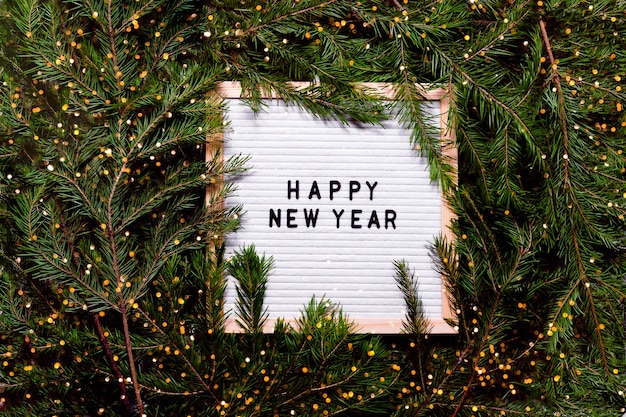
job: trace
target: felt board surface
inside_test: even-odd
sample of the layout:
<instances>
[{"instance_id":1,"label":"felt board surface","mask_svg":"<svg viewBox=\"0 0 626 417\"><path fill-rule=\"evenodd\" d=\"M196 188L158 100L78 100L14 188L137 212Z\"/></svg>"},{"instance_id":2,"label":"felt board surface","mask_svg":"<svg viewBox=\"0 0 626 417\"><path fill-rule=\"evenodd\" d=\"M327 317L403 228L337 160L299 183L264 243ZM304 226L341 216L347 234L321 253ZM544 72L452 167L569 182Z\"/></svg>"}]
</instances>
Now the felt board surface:
<instances>
[{"instance_id":1,"label":"felt board surface","mask_svg":"<svg viewBox=\"0 0 626 417\"><path fill-rule=\"evenodd\" d=\"M226 238L228 257L245 245L254 244L258 252L274 259L274 268L270 274L265 303L271 318L294 319L312 298L325 298L340 305L344 312L364 331L398 333L406 310L402 295L395 282L393 260L405 260L415 272L426 314L433 322L442 322L442 278L435 269L429 248L444 226L441 190L430 178L427 163L410 142L410 133L395 119L384 121L382 126L323 120L295 106L289 106L279 99L267 100L262 111L256 114L239 99L228 99L225 118L229 123L224 134L224 158L237 155L250 156L246 173L227 178L238 190L226 200L227 205L241 204L244 208L240 229ZM440 100L423 103L434 125L439 126L441 113ZM226 310L233 310L236 293L232 277L227 277Z\"/></svg>"}]
</instances>

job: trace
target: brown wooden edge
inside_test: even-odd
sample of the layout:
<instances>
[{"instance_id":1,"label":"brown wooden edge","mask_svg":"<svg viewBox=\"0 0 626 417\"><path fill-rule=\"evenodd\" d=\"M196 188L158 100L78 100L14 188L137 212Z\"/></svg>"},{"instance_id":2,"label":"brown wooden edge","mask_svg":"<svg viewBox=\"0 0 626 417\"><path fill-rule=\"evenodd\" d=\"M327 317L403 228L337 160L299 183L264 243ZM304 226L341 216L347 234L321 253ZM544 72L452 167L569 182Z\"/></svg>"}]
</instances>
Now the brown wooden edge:
<instances>
[{"instance_id":1,"label":"brown wooden edge","mask_svg":"<svg viewBox=\"0 0 626 417\"><path fill-rule=\"evenodd\" d=\"M440 100L440 121L442 153L453 166L454 183L458 185L458 149L456 145L456 133L450 119L451 102L452 98L451 90L447 90ZM434 327L432 333L457 333L456 329L448 324L445 320L454 318L456 313L451 310L452 302L452 295L447 291L445 283L445 277L442 276L442 315L443 323L439 324L440 330L436 331ZM442 192L442 234L447 242L454 242L454 235L451 229L452 222L456 216L449 204L445 194Z\"/></svg>"},{"instance_id":2,"label":"brown wooden edge","mask_svg":"<svg viewBox=\"0 0 626 417\"><path fill-rule=\"evenodd\" d=\"M425 100L440 101L440 115L441 143L444 155L454 167L455 176L458 165L458 154L456 145L455 131L450 121L449 116L451 101L450 89L438 88L430 89L426 86L420 86ZM358 326L358 331L377 334L397 334L402 332L403 328L402 320L395 319L350 317ZM454 317L451 307L451 295L447 292L444 284L442 282L442 318L430 319L430 334L453 334L458 332L445 321ZM450 226L455 215L442 192L441 228L443 236L450 242L454 238ZM217 94L224 99L232 98L237 100L243 96L240 82L223 82L218 85ZM395 89L390 83L360 83L365 89L384 98L394 99ZM213 158L218 151L223 156L224 133L219 133L210 136L206 148L206 159ZM234 318L230 317L226 322L226 330L230 332L240 332L241 330L236 324ZM264 325L264 332L272 333L278 319L270 317ZM289 84L297 89L309 87L312 83L302 82L294 82ZM207 187L206 202L210 201L212 187ZM268 98L278 98L274 92L268 92L264 94ZM293 320L285 320L289 323Z\"/></svg>"}]
</instances>

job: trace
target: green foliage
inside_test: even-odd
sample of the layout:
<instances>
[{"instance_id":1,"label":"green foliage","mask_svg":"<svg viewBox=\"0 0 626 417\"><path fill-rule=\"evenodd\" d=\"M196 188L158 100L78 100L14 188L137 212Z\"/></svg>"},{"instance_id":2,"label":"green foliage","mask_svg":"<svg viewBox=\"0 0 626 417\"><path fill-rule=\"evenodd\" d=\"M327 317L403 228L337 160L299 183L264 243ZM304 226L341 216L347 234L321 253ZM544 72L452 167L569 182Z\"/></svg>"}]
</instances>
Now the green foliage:
<instances>
[{"instance_id":1,"label":"green foliage","mask_svg":"<svg viewBox=\"0 0 626 417\"><path fill-rule=\"evenodd\" d=\"M237 282L237 295L236 314L238 318L237 322L244 331L249 334L257 334L263 332L263 327L268 318L267 309L263 306L265 293L268 281L268 276L273 264L273 260L264 257L259 258L255 251L253 244L252 246L244 247L241 252L235 252L233 259L229 263L227 270L230 275L234 277Z\"/></svg>"},{"instance_id":2,"label":"green foliage","mask_svg":"<svg viewBox=\"0 0 626 417\"><path fill-rule=\"evenodd\" d=\"M422 301L419 295L419 284L414 272L405 261L394 261L396 283L398 287L402 292L407 310L405 316L405 320L403 324L405 332L415 337L420 338L431 331L428 320L425 315Z\"/></svg>"},{"instance_id":3,"label":"green foliage","mask_svg":"<svg viewBox=\"0 0 626 417\"><path fill-rule=\"evenodd\" d=\"M0 60L0 262L0 413L14 416L97 415L312 415L476 416L481 415L617 415L625 404L624 251L626 106L624 36L626 5L623 1L405 1L164 1L108 2L13 0L2 2ZM392 83L398 99L393 108L424 156L457 216L449 239L436 239L433 250L450 296L457 336L430 337L409 265L396 263L397 282L407 301L406 335L382 339L362 334L327 300L311 301L297 323L278 323L273 334L262 333L265 315L262 298L272 265L249 246L225 263L222 239L237 228L242 207L225 208L220 202L234 189L222 179L245 169L246 157L224 161L218 147L225 109L215 89L221 81L239 81L252 108L263 110L262 94L269 91L320 116L375 123L388 116L388 105L355 84L364 81ZM448 88L452 105L448 116L459 159L450 159L450 144L440 142L420 107L425 90L434 87ZM240 335L225 331L231 317L223 309L227 270L238 282ZM299 90L290 81L313 82Z\"/></svg>"}]
</instances>

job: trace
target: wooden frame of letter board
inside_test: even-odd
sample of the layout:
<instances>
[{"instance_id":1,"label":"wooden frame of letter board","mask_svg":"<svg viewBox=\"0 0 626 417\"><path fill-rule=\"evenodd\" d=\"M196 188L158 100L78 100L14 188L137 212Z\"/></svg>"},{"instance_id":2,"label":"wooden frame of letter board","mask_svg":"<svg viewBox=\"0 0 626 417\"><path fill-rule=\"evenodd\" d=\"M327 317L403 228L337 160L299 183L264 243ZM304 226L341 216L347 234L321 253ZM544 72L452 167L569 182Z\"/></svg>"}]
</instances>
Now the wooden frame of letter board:
<instances>
[{"instance_id":1,"label":"wooden frame of letter board","mask_svg":"<svg viewBox=\"0 0 626 417\"><path fill-rule=\"evenodd\" d=\"M434 101L440 101L440 121L441 139L443 154L448 157L456 172L458 156L455 144L455 131L449 124L448 117L450 106L450 91L442 88L429 89L423 87L425 100ZM403 330L402 319L370 318L362 319L350 317L356 324L359 332L368 332L378 334L398 334ZM431 334L452 334L457 332L446 322L446 318L453 318L453 314L451 310L449 296L442 282L442 296L441 300L442 318L429 318ZM224 99L242 99L242 90L240 82L222 82L218 87L217 94ZM449 242L453 237L449 227L454 216L453 212L442 195L441 230ZM374 93L390 100L394 100L394 89L392 85L385 83L360 83L363 87ZM218 151L222 154L224 139L224 134L220 133L212 136L207 147L206 155L207 161ZM241 332L240 327L236 325L234 317L229 317L226 323L226 330L230 332ZM269 333L273 331L277 318L270 317L264 327L264 331ZM290 84L295 88L306 88L311 83L295 82ZM275 93L266 94L267 98L278 98ZM211 192L211 188L207 188L207 202ZM292 322L296 319L284 318L288 322Z\"/></svg>"}]
</instances>

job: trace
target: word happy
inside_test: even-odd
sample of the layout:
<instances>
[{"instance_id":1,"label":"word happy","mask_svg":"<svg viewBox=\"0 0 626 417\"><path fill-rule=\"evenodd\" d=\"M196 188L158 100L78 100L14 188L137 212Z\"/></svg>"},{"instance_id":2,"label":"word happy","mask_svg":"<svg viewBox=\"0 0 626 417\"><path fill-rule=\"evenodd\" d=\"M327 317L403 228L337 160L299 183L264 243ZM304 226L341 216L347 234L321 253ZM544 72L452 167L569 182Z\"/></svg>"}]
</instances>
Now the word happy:
<instances>
[{"instance_id":1,"label":"word happy","mask_svg":"<svg viewBox=\"0 0 626 417\"><path fill-rule=\"evenodd\" d=\"M288 180L286 190L287 200L303 200L307 199L311 201L327 199L331 201L339 200L346 201L352 201L358 197L374 200L375 192L378 182L351 180L345 183L335 180L328 181L328 191L323 193L317 181L312 181L310 187L300 187L300 180ZM395 210L389 209L382 211L372 210L334 208L330 210L336 228L367 229L396 229L396 222L397 214ZM285 227L291 229L300 227L313 228L317 227L320 212L320 208L279 208L275 209L271 208L268 214L270 228L278 228Z\"/></svg>"}]
</instances>

